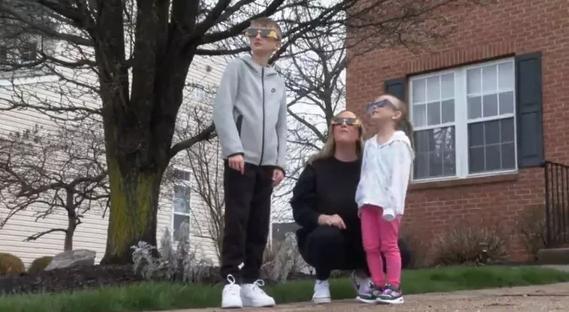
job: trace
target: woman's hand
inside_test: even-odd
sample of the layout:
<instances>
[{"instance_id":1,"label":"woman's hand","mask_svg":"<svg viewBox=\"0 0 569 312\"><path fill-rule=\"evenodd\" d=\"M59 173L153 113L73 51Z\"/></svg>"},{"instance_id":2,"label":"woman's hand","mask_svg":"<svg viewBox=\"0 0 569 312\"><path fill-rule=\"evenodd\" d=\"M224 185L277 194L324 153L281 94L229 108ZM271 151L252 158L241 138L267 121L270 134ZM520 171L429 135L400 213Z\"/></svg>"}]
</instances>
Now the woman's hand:
<instances>
[{"instance_id":1,"label":"woman's hand","mask_svg":"<svg viewBox=\"0 0 569 312\"><path fill-rule=\"evenodd\" d=\"M327 215L323 214L318 217L318 221L319 225L325 225L337 227L337 228L342 230L346 229L346 226L342 218L337 214L331 215Z\"/></svg>"}]
</instances>

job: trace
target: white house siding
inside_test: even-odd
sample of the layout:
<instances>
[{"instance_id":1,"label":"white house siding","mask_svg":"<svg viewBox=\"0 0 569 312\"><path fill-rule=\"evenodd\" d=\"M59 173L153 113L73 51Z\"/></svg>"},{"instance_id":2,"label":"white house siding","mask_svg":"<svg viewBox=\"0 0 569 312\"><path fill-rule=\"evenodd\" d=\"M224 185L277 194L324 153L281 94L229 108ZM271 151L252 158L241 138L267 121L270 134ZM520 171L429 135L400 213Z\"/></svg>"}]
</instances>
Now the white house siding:
<instances>
[{"instance_id":1,"label":"white house siding","mask_svg":"<svg viewBox=\"0 0 569 312\"><path fill-rule=\"evenodd\" d=\"M42 256L53 256L63 250L64 237L63 233L51 233L35 241L27 242L23 240L30 235L57 227L65 228L67 224L67 218L63 209L46 218L35 221L33 209L29 209L14 216L4 227L0 228L0 252L11 253L19 257L28 265L35 259ZM108 214L103 218L103 212L97 209L93 209L85 214L74 235L74 249L88 249L96 251L97 256L96 261L100 261L105 252L108 221ZM54 129L51 121L43 115L33 111L15 111L5 112L1 111L0 116L0 136L4 136L11 132L24 130L40 124L46 132ZM191 193L190 205L198 213L193 213L190 218L192 225L190 225L191 232L190 241L199 256L206 257L217 263L217 257L215 247L210 239L201 237L194 222L205 225L209 220L206 215L207 211L196 195ZM189 72L188 81L207 85L213 87L219 83L225 62L223 59L213 59L202 57L196 57ZM171 192L164 192L167 194L161 198L157 219L157 242L162 237L164 230L168 227L172 233L172 197ZM40 83L34 91L37 95L57 101L61 100L58 94L46 90ZM9 97L12 91L9 81L0 79L0 99ZM37 79L48 80L44 83L55 83L45 76ZM7 212L0 207L0 217L4 217ZM98 106L100 104L87 101L86 105ZM210 68L210 72L206 72L206 67ZM84 102L84 98L76 100ZM0 105L4 105L1 100Z\"/></svg>"}]
</instances>

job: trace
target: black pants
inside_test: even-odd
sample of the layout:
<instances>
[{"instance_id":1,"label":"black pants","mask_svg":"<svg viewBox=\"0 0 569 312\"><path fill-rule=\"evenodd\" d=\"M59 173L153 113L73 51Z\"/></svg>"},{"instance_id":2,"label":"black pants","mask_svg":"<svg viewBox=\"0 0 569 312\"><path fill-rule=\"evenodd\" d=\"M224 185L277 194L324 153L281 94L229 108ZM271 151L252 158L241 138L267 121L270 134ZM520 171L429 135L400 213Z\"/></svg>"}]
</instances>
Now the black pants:
<instances>
[{"instance_id":1,"label":"black pants","mask_svg":"<svg viewBox=\"0 0 569 312\"><path fill-rule=\"evenodd\" d=\"M359 270L368 271L361 239L361 234L354 232L341 231L335 227L327 226L319 226L310 232L302 234L303 229L299 230L298 234L299 250L305 261L316 269L316 277L320 280L325 280L329 278L331 271L335 269L342 270Z\"/></svg>"},{"instance_id":2,"label":"black pants","mask_svg":"<svg viewBox=\"0 0 569 312\"><path fill-rule=\"evenodd\" d=\"M221 257L221 276L225 279L228 274L232 274L239 282L250 283L258 279L269 230L271 197L273 187L272 175L275 167L261 167L245 163L245 171L243 175L238 171L229 168L227 160L225 162L224 182L225 208L225 223ZM237 266L244 262L242 269Z\"/></svg>"}]
</instances>

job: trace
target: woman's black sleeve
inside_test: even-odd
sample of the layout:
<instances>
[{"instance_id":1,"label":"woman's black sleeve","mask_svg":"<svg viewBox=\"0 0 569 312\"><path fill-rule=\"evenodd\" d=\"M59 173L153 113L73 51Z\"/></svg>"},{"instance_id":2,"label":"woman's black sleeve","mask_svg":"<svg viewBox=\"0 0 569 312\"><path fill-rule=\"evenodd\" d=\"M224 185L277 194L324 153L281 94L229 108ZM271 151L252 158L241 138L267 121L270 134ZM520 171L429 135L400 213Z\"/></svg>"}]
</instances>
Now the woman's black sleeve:
<instances>
[{"instance_id":1,"label":"woman's black sleeve","mask_svg":"<svg viewBox=\"0 0 569 312\"><path fill-rule=\"evenodd\" d=\"M301 226L305 228L313 228L318 226L318 218L320 214L316 210L316 174L315 170L311 165L307 165L301 174L293 190L293 195L290 203L292 207L294 220Z\"/></svg>"}]
</instances>

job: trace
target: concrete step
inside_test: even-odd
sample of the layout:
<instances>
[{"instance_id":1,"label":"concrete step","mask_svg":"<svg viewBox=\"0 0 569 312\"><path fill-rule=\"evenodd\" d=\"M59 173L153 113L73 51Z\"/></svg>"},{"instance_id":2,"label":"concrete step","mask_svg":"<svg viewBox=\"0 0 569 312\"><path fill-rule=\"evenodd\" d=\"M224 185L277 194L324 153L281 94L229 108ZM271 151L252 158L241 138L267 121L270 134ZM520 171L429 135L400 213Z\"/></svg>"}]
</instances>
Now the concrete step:
<instances>
[{"instance_id":1,"label":"concrete step","mask_svg":"<svg viewBox=\"0 0 569 312\"><path fill-rule=\"evenodd\" d=\"M538 264L569 264L569 248L548 248L546 249L542 249L538 251Z\"/></svg>"}]
</instances>

